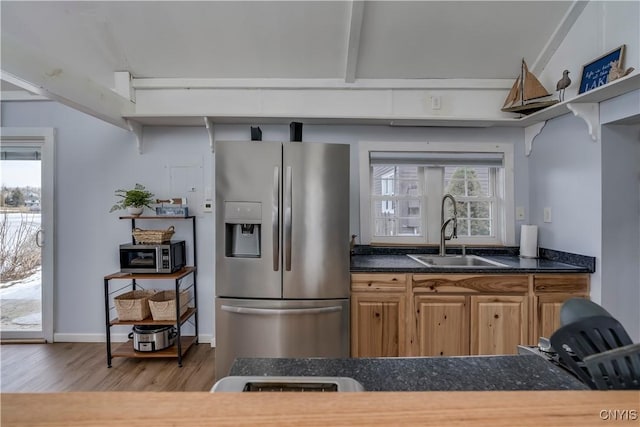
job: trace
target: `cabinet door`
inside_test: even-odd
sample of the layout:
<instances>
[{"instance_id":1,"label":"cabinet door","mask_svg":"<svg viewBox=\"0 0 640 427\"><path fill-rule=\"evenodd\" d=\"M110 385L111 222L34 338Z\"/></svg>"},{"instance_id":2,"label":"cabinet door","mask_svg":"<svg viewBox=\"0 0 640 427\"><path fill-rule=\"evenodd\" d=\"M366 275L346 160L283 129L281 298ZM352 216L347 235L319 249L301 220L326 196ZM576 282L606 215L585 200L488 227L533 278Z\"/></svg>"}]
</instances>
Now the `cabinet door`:
<instances>
[{"instance_id":1,"label":"cabinet door","mask_svg":"<svg viewBox=\"0 0 640 427\"><path fill-rule=\"evenodd\" d=\"M353 293L351 299L351 357L385 357L404 356L406 353L405 349L406 299L404 294L397 294L371 292L367 293Z\"/></svg>"},{"instance_id":2,"label":"cabinet door","mask_svg":"<svg viewBox=\"0 0 640 427\"><path fill-rule=\"evenodd\" d=\"M567 294L541 294L535 298L536 302L536 317L534 320L534 327L533 338L537 341L539 337L544 337L549 338L560 326L560 311L564 302L569 299L577 296L585 298L587 296Z\"/></svg>"},{"instance_id":3,"label":"cabinet door","mask_svg":"<svg viewBox=\"0 0 640 427\"><path fill-rule=\"evenodd\" d=\"M469 313L467 297L458 295L452 296L417 295L414 299L415 313L414 323L417 329L418 352L417 356L456 356L469 354Z\"/></svg>"},{"instance_id":4,"label":"cabinet door","mask_svg":"<svg viewBox=\"0 0 640 427\"><path fill-rule=\"evenodd\" d=\"M527 343L528 322L527 297L523 295L509 296L499 296L480 295L471 297L471 355L482 355L517 354L517 345Z\"/></svg>"},{"instance_id":5,"label":"cabinet door","mask_svg":"<svg viewBox=\"0 0 640 427\"><path fill-rule=\"evenodd\" d=\"M539 337L548 337L560 327L560 311L563 303L567 300L574 297L589 298L589 275L585 274L568 275L554 274L536 274L534 277L534 292L535 296L532 300L534 304L532 326L532 336L533 343L537 343Z\"/></svg>"}]
</instances>

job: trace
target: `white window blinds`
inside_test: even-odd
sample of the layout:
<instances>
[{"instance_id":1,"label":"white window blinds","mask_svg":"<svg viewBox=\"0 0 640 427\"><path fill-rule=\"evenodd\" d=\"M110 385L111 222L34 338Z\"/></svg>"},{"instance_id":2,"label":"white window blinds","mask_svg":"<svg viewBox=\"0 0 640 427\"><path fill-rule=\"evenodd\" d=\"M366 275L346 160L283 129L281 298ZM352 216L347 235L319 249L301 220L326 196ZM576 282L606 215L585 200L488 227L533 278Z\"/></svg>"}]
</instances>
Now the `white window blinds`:
<instances>
[{"instance_id":1,"label":"white window blinds","mask_svg":"<svg viewBox=\"0 0 640 427\"><path fill-rule=\"evenodd\" d=\"M471 152L410 152L404 151L397 152L373 151L369 153L371 165L381 165L385 164L402 165L427 166L473 166L504 167L504 153L479 152L475 153Z\"/></svg>"}]
</instances>

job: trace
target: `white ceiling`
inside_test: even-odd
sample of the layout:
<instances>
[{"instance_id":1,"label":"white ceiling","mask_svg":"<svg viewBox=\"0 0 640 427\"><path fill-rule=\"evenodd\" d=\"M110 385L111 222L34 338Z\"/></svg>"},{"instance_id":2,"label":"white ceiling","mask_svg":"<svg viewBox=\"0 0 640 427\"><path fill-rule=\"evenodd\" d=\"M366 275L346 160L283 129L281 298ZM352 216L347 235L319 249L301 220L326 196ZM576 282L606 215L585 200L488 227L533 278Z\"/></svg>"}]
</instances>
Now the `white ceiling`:
<instances>
[{"instance_id":1,"label":"white ceiling","mask_svg":"<svg viewBox=\"0 0 640 427\"><path fill-rule=\"evenodd\" d=\"M362 2L340 1L243 1L33 2L3 0L0 4L3 52L6 43L47 58L105 87L114 87L114 71L128 71L136 78L154 78L341 79L348 82L360 79L510 79L518 74L520 59L524 57L530 66L536 63L573 2L569 1L408 1L372 1Z\"/></svg>"}]
</instances>

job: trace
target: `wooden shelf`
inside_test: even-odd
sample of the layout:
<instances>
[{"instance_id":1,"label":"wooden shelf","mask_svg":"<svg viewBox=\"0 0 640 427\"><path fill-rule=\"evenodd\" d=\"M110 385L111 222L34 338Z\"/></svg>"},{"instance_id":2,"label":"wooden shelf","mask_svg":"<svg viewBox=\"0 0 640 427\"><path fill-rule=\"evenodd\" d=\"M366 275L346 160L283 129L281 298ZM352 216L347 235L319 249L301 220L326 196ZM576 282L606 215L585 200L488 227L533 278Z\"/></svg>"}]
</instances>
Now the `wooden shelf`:
<instances>
[{"instance_id":1,"label":"wooden shelf","mask_svg":"<svg viewBox=\"0 0 640 427\"><path fill-rule=\"evenodd\" d=\"M640 73L636 72L613 82L599 87L544 109L532 114L518 119L522 127L526 127L536 123L542 122L572 112L567 105L571 104L598 103L632 91L640 89Z\"/></svg>"},{"instance_id":2,"label":"wooden shelf","mask_svg":"<svg viewBox=\"0 0 640 427\"><path fill-rule=\"evenodd\" d=\"M123 357L146 358L159 358L178 357L177 348L177 344L162 350L153 352L145 352L135 351L133 348L133 341L129 340L112 350L112 357ZM196 341L196 336L181 336L181 351L182 357Z\"/></svg>"},{"instance_id":3,"label":"wooden shelf","mask_svg":"<svg viewBox=\"0 0 640 427\"><path fill-rule=\"evenodd\" d=\"M132 273L116 272L104 277L104 289L105 321L107 349L107 365L110 369L113 357L155 358L166 357L173 357L178 359L178 366L182 367L182 357L188 349L198 338L197 294L196 253L196 216L161 216L157 215L149 216L128 216L120 216L120 219L130 219L132 230L137 219L148 220L183 220L187 219L192 220L191 224L193 247L193 266L187 266L173 273ZM117 318L111 319L109 302L110 296L109 288L110 280L131 280L130 287L136 289L136 279L157 280L174 280L175 291L177 295L182 285L180 280L193 273L191 285L183 287L186 289L193 288L193 303L195 307L190 307L176 320L169 320L155 321L151 316L139 321L122 321ZM133 350L133 339L115 348L111 347L111 327L117 325L134 325L167 326L176 325L177 334L181 334L181 326L191 318L195 329L195 336L182 336L179 342L181 350L178 355L177 345L157 352L142 352ZM114 292L121 292L126 286Z\"/></svg>"},{"instance_id":4,"label":"wooden shelf","mask_svg":"<svg viewBox=\"0 0 640 427\"><path fill-rule=\"evenodd\" d=\"M121 321L117 318L113 319L110 323L112 326L119 325L155 325L162 326L173 325L178 322L165 320L161 321L154 321L151 316L147 318L139 321ZM191 307L180 317L180 324L185 323L192 315L196 313L197 309Z\"/></svg>"},{"instance_id":5,"label":"wooden shelf","mask_svg":"<svg viewBox=\"0 0 640 427\"><path fill-rule=\"evenodd\" d=\"M152 279L177 280L182 278L196 271L196 266L188 266L176 272L172 273L127 273L119 272L113 273L104 277L104 279L108 280L117 279L125 279L123 280L132 279Z\"/></svg>"}]
</instances>

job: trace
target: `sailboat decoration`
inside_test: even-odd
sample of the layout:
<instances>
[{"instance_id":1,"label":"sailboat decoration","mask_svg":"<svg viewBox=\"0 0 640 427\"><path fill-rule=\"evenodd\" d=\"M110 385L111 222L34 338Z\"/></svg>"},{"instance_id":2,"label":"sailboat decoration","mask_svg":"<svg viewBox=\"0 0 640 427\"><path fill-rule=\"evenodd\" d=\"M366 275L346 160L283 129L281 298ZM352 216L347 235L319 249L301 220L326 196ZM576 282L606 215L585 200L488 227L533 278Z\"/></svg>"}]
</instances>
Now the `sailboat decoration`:
<instances>
[{"instance_id":1,"label":"sailboat decoration","mask_svg":"<svg viewBox=\"0 0 640 427\"><path fill-rule=\"evenodd\" d=\"M521 74L517 78L506 99L501 111L518 113L523 114L530 114L559 102L558 100L552 100L542 101L537 99L549 96L551 96L539 81L529 70L523 58L521 66Z\"/></svg>"}]
</instances>

